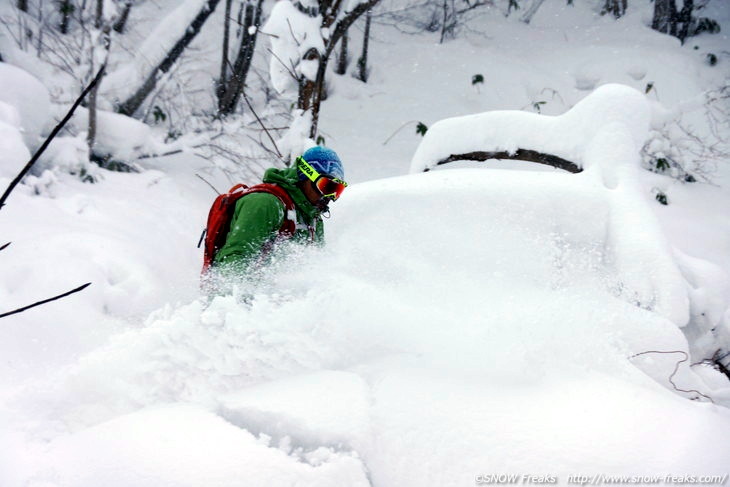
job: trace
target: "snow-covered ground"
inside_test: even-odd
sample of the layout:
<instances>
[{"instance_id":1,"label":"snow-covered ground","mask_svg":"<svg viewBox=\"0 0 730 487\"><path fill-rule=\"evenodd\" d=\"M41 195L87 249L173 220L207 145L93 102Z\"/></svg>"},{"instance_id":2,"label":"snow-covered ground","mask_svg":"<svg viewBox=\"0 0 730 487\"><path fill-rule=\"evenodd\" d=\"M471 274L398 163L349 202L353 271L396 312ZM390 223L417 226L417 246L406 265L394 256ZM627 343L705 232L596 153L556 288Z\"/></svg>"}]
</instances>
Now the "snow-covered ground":
<instances>
[{"instance_id":1,"label":"snow-covered ground","mask_svg":"<svg viewBox=\"0 0 730 487\"><path fill-rule=\"evenodd\" d=\"M200 297L197 285L202 256L195 246L214 194L196 173L223 189L230 182L205 161L187 154L140 161L145 171L129 174L102 172L97 184L84 184L68 174L35 178L15 191L2 211L3 239L14 243L1 252L0 303L8 310L90 281L93 286L73 296L0 321L0 486L330 486L479 485L490 475L529 474L566 484L570 475L658 475L727 476L730 457L730 381L712 368L679 361L719 346L730 323L730 165L721 159L710 183L687 184L640 169L640 149L662 120L678 110L702 130L696 99L729 77L726 34L693 38L685 45L646 28L648 8L632 10L620 21L600 16L580 1L573 8L548 0L529 25L486 15L478 32L438 46L436 36L412 36L375 25L370 83L334 76L320 125L329 145L342 155L351 186L333 208L324 249L296 249L276 262L245 305L239 296ZM585 171L575 174L519 162L490 162L419 172L452 152L513 149L525 145L577 162ZM19 115L0 104L3 127L18 142ZM730 8L710 12L730 29ZM717 67L703 64L708 51L721 55ZM424 139L415 134L415 120L431 127ZM655 201L657 190L667 194L668 207ZM483 86L471 86L472 75L484 74ZM1 188L11 177L0 171Z\"/></svg>"}]
</instances>

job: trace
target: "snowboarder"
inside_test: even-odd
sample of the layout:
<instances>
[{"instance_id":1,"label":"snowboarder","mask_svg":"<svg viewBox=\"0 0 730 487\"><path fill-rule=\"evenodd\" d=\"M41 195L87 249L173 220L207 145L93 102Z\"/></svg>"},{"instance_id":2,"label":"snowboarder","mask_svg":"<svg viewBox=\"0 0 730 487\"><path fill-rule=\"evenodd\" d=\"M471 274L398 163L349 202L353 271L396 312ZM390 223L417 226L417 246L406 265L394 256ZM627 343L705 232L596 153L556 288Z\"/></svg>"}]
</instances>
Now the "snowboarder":
<instances>
[{"instance_id":1,"label":"snowboarder","mask_svg":"<svg viewBox=\"0 0 730 487\"><path fill-rule=\"evenodd\" d=\"M324 236L322 214L328 212L328 205L339 198L346 186L342 164L334 150L316 145L297 158L295 166L284 169L270 168L264 173L263 184L240 190L244 193L237 200L228 224L224 227L225 239L220 249L211 244L209 253L206 240L206 262L203 272L207 271L208 261L212 267L239 274L244 273L254 267L262 264L277 242L287 240L304 243L322 243ZM208 239L215 239L216 235L209 235Z\"/></svg>"}]
</instances>

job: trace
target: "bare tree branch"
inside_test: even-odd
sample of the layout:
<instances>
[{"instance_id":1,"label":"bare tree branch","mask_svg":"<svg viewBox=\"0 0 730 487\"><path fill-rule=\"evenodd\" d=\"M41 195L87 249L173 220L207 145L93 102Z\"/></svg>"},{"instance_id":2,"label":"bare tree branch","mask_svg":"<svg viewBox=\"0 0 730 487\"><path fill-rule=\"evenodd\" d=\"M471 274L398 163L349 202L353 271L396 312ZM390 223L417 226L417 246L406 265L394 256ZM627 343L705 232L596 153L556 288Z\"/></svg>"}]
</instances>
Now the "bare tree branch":
<instances>
[{"instance_id":1,"label":"bare tree branch","mask_svg":"<svg viewBox=\"0 0 730 487\"><path fill-rule=\"evenodd\" d=\"M217 195L218 195L222 194L208 181L199 174L197 173L194 175L199 178L215 191Z\"/></svg>"},{"instance_id":2,"label":"bare tree branch","mask_svg":"<svg viewBox=\"0 0 730 487\"><path fill-rule=\"evenodd\" d=\"M275 54L275 53L272 49L268 48L267 51L274 56L279 63L286 69L292 78L296 81L298 81L298 78L294 71L295 68L292 66L291 68L284 63L279 56Z\"/></svg>"},{"instance_id":3,"label":"bare tree branch","mask_svg":"<svg viewBox=\"0 0 730 487\"><path fill-rule=\"evenodd\" d=\"M70 119L73 115L76 109L81 103L86 96L98 83L102 77L105 71L106 65L102 65L97 74L76 100L66 115L53 130L38 150L37 150L23 169L10 184L0 199L0 209L4 206L6 200L17 185L29 171L46 149L51 142Z\"/></svg>"},{"instance_id":4,"label":"bare tree branch","mask_svg":"<svg viewBox=\"0 0 730 487\"><path fill-rule=\"evenodd\" d=\"M261 120L253 108L245 92L242 92L242 95L247 105L262 128L272 143L274 147L279 158L282 159L283 157L279 149L270 133Z\"/></svg>"},{"instance_id":5,"label":"bare tree branch","mask_svg":"<svg viewBox=\"0 0 730 487\"><path fill-rule=\"evenodd\" d=\"M697 390L693 389L687 390L678 388L676 384L673 380L674 376L676 375L681 364L689 360L689 355L685 352L680 350L672 351L662 351L650 350L635 354L629 357L629 359L648 354L674 354L678 353L684 355L684 358L677 362L672 373L668 378L669 383L670 383L676 392L695 393L707 399L714 404L714 400L710 397Z\"/></svg>"},{"instance_id":6,"label":"bare tree branch","mask_svg":"<svg viewBox=\"0 0 730 487\"><path fill-rule=\"evenodd\" d=\"M11 243L12 242L9 242L0 247L0 251L1 251L8 247Z\"/></svg>"},{"instance_id":7,"label":"bare tree branch","mask_svg":"<svg viewBox=\"0 0 730 487\"><path fill-rule=\"evenodd\" d=\"M89 282L72 290L67 292L48 299L43 300L21 308L8 312L0 314L0 318L8 316L22 312L32 308L52 301L57 300L75 293L80 291L92 284Z\"/></svg>"}]
</instances>

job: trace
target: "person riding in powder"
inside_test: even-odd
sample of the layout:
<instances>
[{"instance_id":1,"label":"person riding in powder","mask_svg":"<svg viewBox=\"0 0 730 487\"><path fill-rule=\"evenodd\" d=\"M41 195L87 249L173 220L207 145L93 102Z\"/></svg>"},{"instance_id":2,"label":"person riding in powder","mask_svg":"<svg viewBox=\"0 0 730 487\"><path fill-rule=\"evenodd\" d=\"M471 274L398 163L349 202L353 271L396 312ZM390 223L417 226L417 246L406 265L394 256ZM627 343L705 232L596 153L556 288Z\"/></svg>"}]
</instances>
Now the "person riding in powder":
<instances>
[{"instance_id":1,"label":"person riding in powder","mask_svg":"<svg viewBox=\"0 0 730 487\"><path fill-rule=\"evenodd\" d=\"M215 253L210 266L236 273L244 273L262 264L276 243L285 239L300 243L323 244L324 234L322 214L329 212L328 205L339 198L346 186L342 162L334 150L320 146L314 146L298 157L294 166L286 169L270 168L264 173L263 184L248 188L244 195L236 201L225 242Z\"/></svg>"}]
</instances>

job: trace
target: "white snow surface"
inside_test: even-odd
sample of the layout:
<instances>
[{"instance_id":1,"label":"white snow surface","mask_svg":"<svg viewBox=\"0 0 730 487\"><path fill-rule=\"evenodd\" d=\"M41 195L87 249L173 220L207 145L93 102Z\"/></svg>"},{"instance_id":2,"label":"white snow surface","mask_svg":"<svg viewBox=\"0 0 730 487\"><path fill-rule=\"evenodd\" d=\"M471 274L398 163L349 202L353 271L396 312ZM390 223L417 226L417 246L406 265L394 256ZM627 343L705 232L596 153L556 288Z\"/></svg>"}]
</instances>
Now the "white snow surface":
<instances>
[{"instance_id":1,"label":"white snow surface","mask_svg":"<svg viewBox=\"0 0 730 487\"><path fill-rule=\"evenodd\" d=\"M675 394L668 380L680 356L632 356L650 349L687 351L687 342L677 325L657 313L626 302L615 292L620 276L605 257L611 209L586 176L558 173L463 169L375 181L351 187L330 222L328 249L303 249L276 263L248 306L231 295L164 309L151 315L143 327L130 328L72 366L23 387L7 401L7 415L23 427L0 450L14 475L2 480L12 487L29 478L61 485L195 485L203 478L211 485L228 485L234 476L248 475L254 485L285 485L294 475L302 485L402 485L414 482L430 485L461 485L491 467L506 472L543 472L563 475L595 468L605 473L696 472L722 474L729 454L705 439L730 434L730 413L722 406L686 400L698 393ZM683 363L674 379L679 388L713 394L727 389L719 380L709 383ZM226 452L234 447L250 453L251 462ZM390 202L386 207L369 204L377 200ZM183 401L197 407L168 406ZM326 261L327 273L317 272Z\"/></svg>"},{"instance_id":2,"label":"white snow surface","mask_svg":"<svg viewBox=\"0 0 730 487\"><path fill-rule=\"evenodd\" d=\"M374 23L372 76L368 84L332 74L320 126L329 143L343 158L351 185L332 209L325 248L284 248L256 287L241 281L235 293L208 299L197 290L201 255L195 246L214 194L196 173L223 190L232 182L191 154L139 161L142 173L124 174L100 170L97 184L84 184L61 171L45 171L26 179L0 212L4 227L0 295L3 312L92 281L84 292L1 320L0 344L0 487L154 486L473 486L481 474L554 475L562 486L571 474L727 475L730 462L730 381L713 367L691 363L730 343L730 219L728 215L730 170L719 161L715 185L684 183L640 169L639 148L665 121L681 113L704 132L697 101L729 75L725 54L715 68L701 64L706 52L721 52L727 42L728 6L709 11L723 22L724 34L694 38L684 46L645 27L651 3L633 2L624 19L600 17L587 2L544 2L528 26L490 10L475 33L439 46L434 35L408 36ZM580 175L503 160L421 173L420 169L456 151L523 148L560 154L585 168ZM130 120L113 120L109 135L120 154L140 155L150 134ZM0 141L18 162L28 155L17 128L20 110L0 104ZM81 157L83 135L56 140L43 163L45 169L73 166ZM283 142L292 154L311 143L295 134ZM128 80L121 70L103 82L111 91ZM160 2L162 10L185 6L190 15L196 2ZM424 140L412 132L417 120L431 127ZM487 80L482 88L469 85L471 75L482 72ZM669 206L660 206L653 197L658 189L668 194ZM160 35L172 39L176 31L166 18ZM14 175L0 171L0 188ZM649 80L657 90L642 95Z\"/></svg>"}]
</instances>

